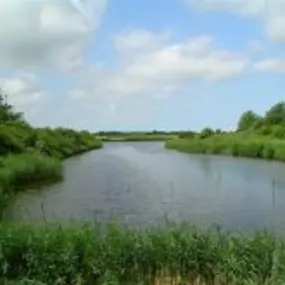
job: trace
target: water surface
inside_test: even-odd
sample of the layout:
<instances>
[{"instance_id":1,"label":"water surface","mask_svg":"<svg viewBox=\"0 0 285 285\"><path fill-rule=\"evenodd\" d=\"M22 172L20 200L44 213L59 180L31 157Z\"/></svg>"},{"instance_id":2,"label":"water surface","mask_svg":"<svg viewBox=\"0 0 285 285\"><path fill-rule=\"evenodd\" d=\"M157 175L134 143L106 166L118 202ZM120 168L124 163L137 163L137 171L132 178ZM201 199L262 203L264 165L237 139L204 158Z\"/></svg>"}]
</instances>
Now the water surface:
<instances>
[{"instance_id":1,"label":"water surface","mask_svg":"<svg viewBox=\"0 0 285 285\"><path fill-rule=\"evenodd\" d=\"M218 224L227 229L242 230L260 229L265 227L278 232L285 232L285 164L258 160L242 159L228 157L195 155L181 153L164 149L162 142L143 142L127 143L106 143L104 148L64 161L64 167L65 177L63 181L40 190L30 191L20 194L8 211L8 218L12 220L39 221L61 221L73 219L93 222L94 220L106 221L113 217L122 222L132 226L141 226L164 223L166 218L177 221L188 221L202 227Z\"/></svg>"}]
</instances>

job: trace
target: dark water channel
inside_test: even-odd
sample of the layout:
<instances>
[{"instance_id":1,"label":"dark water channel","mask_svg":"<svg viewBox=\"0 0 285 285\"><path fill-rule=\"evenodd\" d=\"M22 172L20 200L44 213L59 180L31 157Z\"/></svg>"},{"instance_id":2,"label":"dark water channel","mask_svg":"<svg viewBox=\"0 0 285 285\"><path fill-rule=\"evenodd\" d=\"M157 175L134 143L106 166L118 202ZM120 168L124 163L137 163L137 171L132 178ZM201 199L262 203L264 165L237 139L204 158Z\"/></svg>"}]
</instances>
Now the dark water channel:
<instances>
[{"instance_id":1,"label":"dark water channel","mask_svg":"<svg viewBox=\"0 0 285 285\"><path fill-rule=\"evenodd\" d=\"M176 221L188 221L202 227L218 224L227 229L242 230L249 230L266 227L277 232L285 232L285 164L265 161L214 156L192 155L166 150L160 142L138 142L134 143L107 143L102 150L94 151L65 161L64 165L65 177L63 182L34 191L28 191L19 195L8 211L8 219L13 220L37 221L42 222L46 220L51 221L79 220L88 221L106 221L113 217L126 224L140 226L164 223L166 218Z\"/></svg>"}]
</instances>

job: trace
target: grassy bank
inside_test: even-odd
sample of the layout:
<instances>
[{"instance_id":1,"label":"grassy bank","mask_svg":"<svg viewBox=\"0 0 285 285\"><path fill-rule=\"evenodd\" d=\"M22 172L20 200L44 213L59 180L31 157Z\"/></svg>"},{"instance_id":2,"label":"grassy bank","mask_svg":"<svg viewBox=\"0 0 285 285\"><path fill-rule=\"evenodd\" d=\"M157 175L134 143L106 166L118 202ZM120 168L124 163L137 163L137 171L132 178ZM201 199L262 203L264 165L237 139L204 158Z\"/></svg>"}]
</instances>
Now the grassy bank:
<instances>
[{"instance_id":1,"label":"grassy bank","mask_svg":"<svg viewBox=\"0 0 285 285\"><path fill-rule=\"evenodd\" d=\"M0 212L3 212L3 208L7 203L9 196L28 185L36 182L56 179L61 176L61 160L102 146L102 142L96 139L94 135L86 131L77 131L65 128L34 128L25 121L23 114L15 112L12 106L3 101L3 97L0 93Z\"/></svg>"},{"instance_id":2,"label":"grassy bank","mask_svg":"<svg viewBox=\"0 0 285 285\"><path fill-rule=\"evenodd\" d=\"M179 138L172 140L166 142L166 147L170 149L175 149L183 152L209 154L219 154L243 157L258 158L274 160L285 162L285 103L281 102L272 107L262 116L257 115L250 111L245 112L241 116L236 130L231 132L227 132L219 130L215 131L209 128L206 128L197 133L191 132L185 134Z\"/></svg>"},{"instance_id":3,"label":"grassy bank","mask_svg":"<svg viewBox=\"0 0 285 285\"><path fill-rule=\"evenodd\" d=\"M170 226L163 229L152 229L135 231L112 224L105 228L101 227L92 228L87 226L64 228L48 225L38 228L25 225L1 225L0 226L0 275L3 280L19 280L24 279L40 281L44 284L140 284L271 284L285 284L285 241L266 233L258 233L252 236L234 236L216 231L200 232L188 226ZM172 278L173 283L169 283Z\"/></svg>"},{"instance_id":4,"label":"grassy bank","mask_svg":"<svg viewBox=\"0 0 285 285\"><path fill-rule=\"evenodd\" d=\"M39 154L21 154L17 155L9 155L5 157L0 158L0 210L1 208L0 214L2 215L10 199L16 192L25 189L26 187L33 186L37 182L44 182L52 180L54 181L60 179L62 175L62 166L60 160L56 158L38 155Z\"/></svg>"},{"instance_id":5,"label":"grassy bank","mask_svg":"<svg viewBox=\"0 0 285 285\"><path fill-rule=\"evenodd\" d=\"M166 147L170 149L175 149L184 152L192 153L211 154L216 154L229 155L239 157L259 158L266 159L275 160L285 162L285 140L278 139L269 137L257 136L256 135L250 136L237 134L235 135L218 135L203 139L198 138L184 139L177 139L166 142Z\"/></svg>"},{"instance_id":6,"label":"grassy bank","mask_svg":"<svg viewBox=\"0 0 285 285\"><path fill-rule=\"evenodd\" d=\"M169 132L171 133L163 133L165 132L158 133L138 132L130 132L126 133L120 132L113 132L109 133L107 132L103 132L98 134L97 133L97 138L101 139L102 141L121 142L127 142L152 141L164 141L178 137L175 133Z\"/></svg>"},{"instance_id":7,"label":"grassy bank","mask_svg":"<svg viewBox=\"0 0 285 285\"><path fill-rule=\"evenodd\" d=\"M16 133L18 137L12 137L9 129L13 130L17 127L2 126L8 134L6 138L7 145L5 147L9 150L3 152L0 158L0 211L2 214L9 200L9 197L18 191L41 181L43 182L60 178L62 174L62 165L61 160L90 150L102 147L102 142L97 140L90 134L79 134L73 131L68 130L64 130L64 132L72 133L72 135L62 134L63 130L32 129L29 137L26 132L23 136L19 136L20 132ZM14 149L14 151L8 151Z\"/></svg>"}]
</instances>

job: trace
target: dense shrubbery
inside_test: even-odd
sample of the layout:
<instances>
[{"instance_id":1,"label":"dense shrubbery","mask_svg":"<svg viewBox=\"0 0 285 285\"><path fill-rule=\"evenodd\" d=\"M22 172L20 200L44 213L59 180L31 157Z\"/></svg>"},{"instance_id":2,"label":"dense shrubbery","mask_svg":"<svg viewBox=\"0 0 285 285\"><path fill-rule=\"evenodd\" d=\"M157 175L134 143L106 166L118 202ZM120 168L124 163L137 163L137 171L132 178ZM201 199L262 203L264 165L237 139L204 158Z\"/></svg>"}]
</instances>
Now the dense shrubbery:
<instances>
[{"instance_id":1,"label":"dense shrubbery","mask_svg":"<svg viewBox=\"0 0 285 285\"><path fill-rule=\"evenodd\" d=\"M34 181L58 178L61 174L61 165L60 160L101 146L101 142L97 140L95 136L85 131L75 131L70 129L58 128L54 129L48 128L34 128L25 121L22 114L14 111L12 106L4 102L3 98L0 93L0 210L6 201L7 195L25 184Z\"/></svg>"},{"instance_id":2,"label":"dense shrubbery","mask_svg":"<svg viewBox=\"0 0 285 285\"><path fill-rule=\"evenodd\" d=\"M192 153L219 154L257 158L272 159L285 162L285 103L282 102L275 105L267 111L264 117L258 115L251 111L243 113L238 123L238 127L236 132L215 132L208 128L204 129L199 133L194 135L190 138L183 138L169 141L166 143L166 147Z\"/></svg>"},{"instance_id":3,"label":"dense shrubbery","mask_svg":"<svg viewBox=\"0 0 285 285\"><path fill-rule=\"evenodd\" d=\"M285 246L284 242L266 233L260 233L253 236L235 236L215 231L200 232L186 225L180 226L170 225L166 228L156 228L138 231L120 227L113 223L106 227L98 226L94 228L85 226L69 228L61 228L57 226L44 226L40 228L24 225L0 225L0 276L9 280L24 279L40 281L46 284L152 284L242 284L282 284L285 280ZM199 278L201 282L193 283ZM190 283L181 283L186 281Z\"/></svg>"}]
</instances>

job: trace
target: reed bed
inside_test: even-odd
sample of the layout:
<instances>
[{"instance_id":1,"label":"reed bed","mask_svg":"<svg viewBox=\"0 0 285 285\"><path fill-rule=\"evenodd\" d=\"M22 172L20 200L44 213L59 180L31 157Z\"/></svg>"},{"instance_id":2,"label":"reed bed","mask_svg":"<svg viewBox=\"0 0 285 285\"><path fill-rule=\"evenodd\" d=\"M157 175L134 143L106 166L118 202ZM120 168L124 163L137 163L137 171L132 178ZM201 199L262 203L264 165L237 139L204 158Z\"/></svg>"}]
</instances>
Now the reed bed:
<instances>
[{"instance_id":1,"label":"reed bed","mask_svg":"<svg viewBox=\"0 0 285 285\"><path fill-rule=\"evenodd\" d=\"M228 234L218 230L200 231L186 224L178 225L173 224L162 228L152 228L141 230L131 229L112 222L106 226L100 225L81 225L63 226L48 224L41 226L36 226L21 224L0 224L0 275L4 282L19 280L34 282L43 282L38 284L151 284L206 284L241 284L285 284L285 245L284 240L264 231L248 236Z\"/></svg>"},{"instance_id":2,"label":"reed bed","mask_svg":"<svg viewBox=\"0 0 285 285\"><path fill-rule=\"evenodd\" d=\"M274 160L278 161L285 162L285 140L278 139L274 138L258 136L255 135L251 136L242 135L238 134L232 135L215 135L208 138L203 139L195 138L185 138L170 140L166 142L165 146L170 149L174 149L182 152L206 154L216 154L229 155L237 157L243 157L265 159Z\"/></svg>"}]
</instances>

